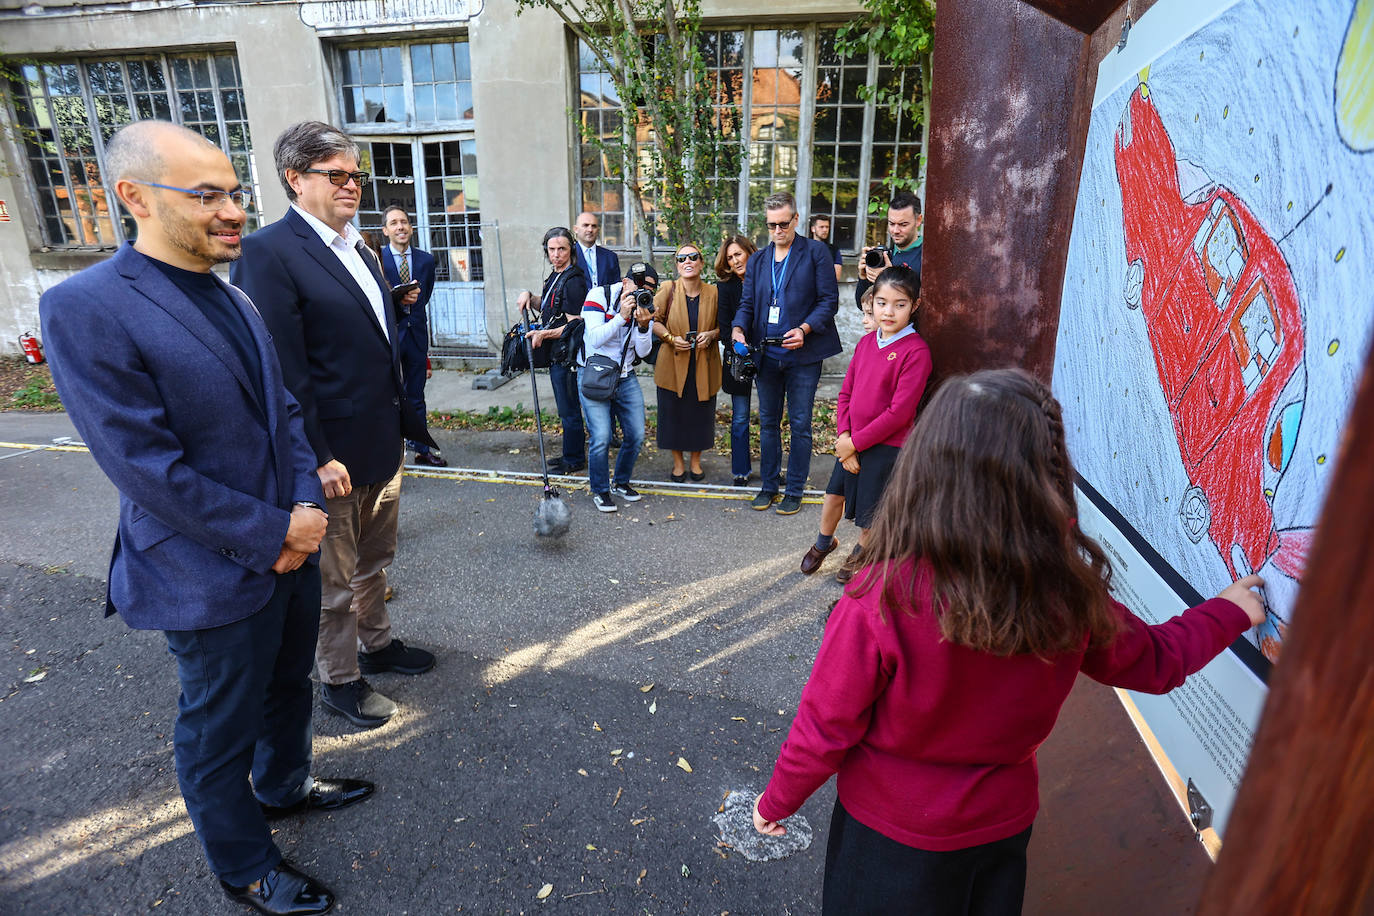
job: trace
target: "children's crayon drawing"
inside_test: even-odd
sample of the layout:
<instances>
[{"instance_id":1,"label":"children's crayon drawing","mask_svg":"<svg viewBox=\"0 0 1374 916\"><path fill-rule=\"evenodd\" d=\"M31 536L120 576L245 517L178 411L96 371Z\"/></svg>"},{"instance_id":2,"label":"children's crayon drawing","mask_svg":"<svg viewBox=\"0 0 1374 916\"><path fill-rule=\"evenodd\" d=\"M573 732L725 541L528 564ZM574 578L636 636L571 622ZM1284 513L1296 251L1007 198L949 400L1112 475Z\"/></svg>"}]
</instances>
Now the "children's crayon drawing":
<instances>
[{"instance_id":1,"label":"children's crayon drawing","mask_svg":"<svg viewBox=\"0 0 1374 916\"><path fill-rule=\"evenodd\" d=\"M1054 386L1064 406L1071 450L1081 475L1187 584L1206 597L1251 571L1265 575L1270 617L1250 638L1271 661L1278 657L1374 324L1374 211L1368 204L1374 165L1374 0L1310 3L1297 0L1240 0L1159 55L1127 83L1099 96L1091 121L1063 292Z\"/></svg>"}]
</instances>

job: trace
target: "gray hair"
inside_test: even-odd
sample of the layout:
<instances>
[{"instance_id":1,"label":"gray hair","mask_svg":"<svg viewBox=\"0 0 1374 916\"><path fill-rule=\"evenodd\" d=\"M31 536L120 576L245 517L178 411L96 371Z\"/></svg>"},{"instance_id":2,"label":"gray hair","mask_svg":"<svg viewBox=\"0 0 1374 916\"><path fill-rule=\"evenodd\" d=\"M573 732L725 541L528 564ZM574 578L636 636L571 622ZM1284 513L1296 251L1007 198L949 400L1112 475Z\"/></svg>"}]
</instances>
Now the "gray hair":
<instances>
[{"instance_id":1,"label":"gray hair","mask_svg":"<svg viewBox=\"0 0 1374 916\"><path fill-rule=\"evenodd\" d=\"M763 208L765 211L786 208L794 215L798 212L794 196L790 192L781 191L769 195L763 202Z\"/></svg>"},{"instance_id":2,"label":"gray hair","mask_svg":"<svg viewBox=\"0 0 1374 916\"><path fill-rule=\"evenodd\" d=\"M356 159L359 155L358 147L351 138L330 124L317 121L306 121L289 126L275 141L273 153L278 177L289 200L295 201L298 197L286 178L287 169L302 172L316 163L340 154L350 155Z\"/></svg>"},{"instance_id":3,"label":"gray hair","mask_svg":"<svg viewBox=\"0 0 1374 916\"><path fill-rule=\"evenodd\" d=\"M121 180L154 181L163 177L166 165L165 160L159 148L160 142L170 135L208 146L219 152L218 146L195 131L170 122L158 120L135 121L119 129L104 146L103 169L105 179L111 183Z\"/></svg>"}]
</instances>

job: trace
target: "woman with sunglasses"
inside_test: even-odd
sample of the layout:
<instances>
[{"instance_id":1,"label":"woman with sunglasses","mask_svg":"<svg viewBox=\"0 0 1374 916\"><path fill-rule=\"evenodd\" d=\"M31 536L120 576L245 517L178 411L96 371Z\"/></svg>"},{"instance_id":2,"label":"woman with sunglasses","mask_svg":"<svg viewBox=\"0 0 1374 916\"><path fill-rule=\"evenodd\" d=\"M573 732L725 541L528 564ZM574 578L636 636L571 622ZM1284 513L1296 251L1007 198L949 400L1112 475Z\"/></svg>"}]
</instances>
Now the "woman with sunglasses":
<instances>
[{"instance_id":1,"label":"woman with sunglasses","mask_svg":"<svg viewBox=\"0 0 1374 916\"><path fill-rule=\"evenodd\" d=\"M657 392L657 446L670 451L673 459L672 481L677 482L705 480L700 454L714 444L715 396L721 385L721 361L718 343L717 288L702 281L704 262L699 245L687 242L676 249L677 280L664 285L655 296L654 334L662 341L655 369Z\"/></svg>"},{"instance_id":2,"label":"woman with sunglasses","mask_svg":"<svg viewBox=\"0 0 1374 916\"><path fill-rule=\"evenodd\" d=\"M749 257L755 253L756 247L750 239L742 235L726 237L713 264L718 281L718 326L725 347L735 346L729 336L739 304L743 281ZM741 487L747 485L751 472L751 458L749 434L752 381L736 381L727 371L723 371L721 387L723 391L731 396L732 413L730 426L731 470L734 486Z\"/></svg>"}]
</instances>

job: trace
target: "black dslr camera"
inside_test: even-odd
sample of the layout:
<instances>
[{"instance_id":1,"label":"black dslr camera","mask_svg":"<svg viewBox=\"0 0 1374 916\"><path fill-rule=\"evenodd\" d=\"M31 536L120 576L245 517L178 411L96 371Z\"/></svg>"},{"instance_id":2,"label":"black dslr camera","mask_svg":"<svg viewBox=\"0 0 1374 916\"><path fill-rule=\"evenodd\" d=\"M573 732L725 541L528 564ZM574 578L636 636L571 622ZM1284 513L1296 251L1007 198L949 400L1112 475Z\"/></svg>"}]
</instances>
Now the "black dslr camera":
<instances>
[{"instance_id":1,"label":"black dslr camera","mask_svg":"<svg viewBox=\"0 0 1374 916\"><path fill-rule=\"evenodd\" d=\"M885 254L890 261L895 253L895 248L890 245L883 245L869 249L864 255L864 260L865 266L871 269L877 269L883 267Z\"/></svg>"},{"instance_id":2,"label":"black dslr camera","mask_svg":"<svg viewBox=\"0 0 1374 916\"><path fill-rule=\"evenodd\" d=\"M647 279L647 266L642 263L636 263L631 266L628 276L635 286L632 295L635 308L641 308L651 315L655 313L654 296L654 289L644 287Z\"/></svg>"}]
</instances>

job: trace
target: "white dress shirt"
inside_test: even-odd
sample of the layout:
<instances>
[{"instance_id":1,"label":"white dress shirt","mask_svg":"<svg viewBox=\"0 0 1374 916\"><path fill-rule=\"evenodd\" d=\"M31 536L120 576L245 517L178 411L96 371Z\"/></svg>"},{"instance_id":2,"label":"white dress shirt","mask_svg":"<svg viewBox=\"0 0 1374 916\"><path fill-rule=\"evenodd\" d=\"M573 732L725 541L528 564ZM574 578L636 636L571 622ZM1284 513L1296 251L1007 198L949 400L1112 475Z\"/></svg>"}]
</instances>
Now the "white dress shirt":
<instances>
[{"instance_id":1,"label":"white dress shirt","mask_svg":"<svg viewBox=\"0 0 1374 916\"><path fill-rule=\"evenodd\" d=\"M292 203L292 208L310 225L357 283L367 299L385 336L390 340L386 320L385 303L376 273L363 258L355 246L362 241L361 233L351 224L345 224L344 233L340 234L323 222L297 205ZM375 269L380 272L380 264Z\"/></svg>"},{"instance_id":2,"label":"white dress shirt","mask_svg":"<svg viewBox=\"0 0 1374 916\"><path fill-rule=\"evenodd\" d=\"M590 272L589 280L590 286L594 288L601 284L598 283L596 259L596 246L586 247L579 244Z\"/></svg>"}]
</instances>

